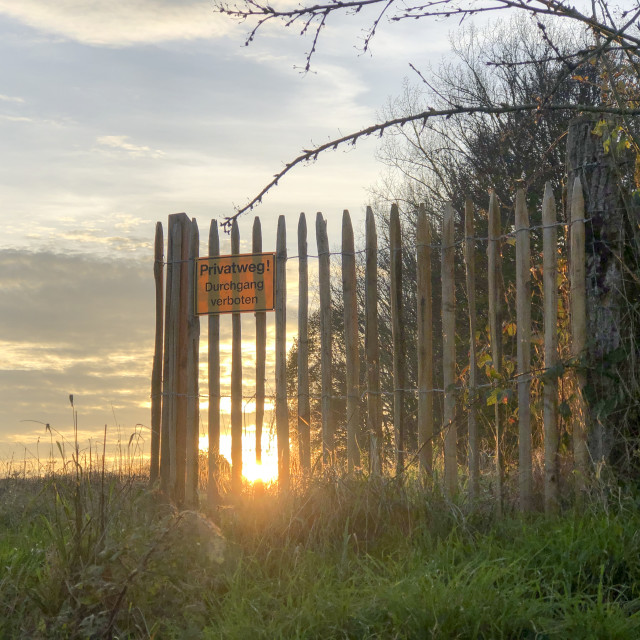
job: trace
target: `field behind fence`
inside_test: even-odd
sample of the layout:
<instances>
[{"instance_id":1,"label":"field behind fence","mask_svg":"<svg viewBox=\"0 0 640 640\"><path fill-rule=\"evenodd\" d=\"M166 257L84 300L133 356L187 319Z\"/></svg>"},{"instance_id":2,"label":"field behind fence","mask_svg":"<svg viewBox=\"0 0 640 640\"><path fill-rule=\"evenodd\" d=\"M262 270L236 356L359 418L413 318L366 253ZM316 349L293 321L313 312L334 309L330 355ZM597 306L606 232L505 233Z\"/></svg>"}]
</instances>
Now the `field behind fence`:
<instances>
[{"instance_id":1,"label":"field behind fence","mask_svg":"<svg viewBox=\"0 0 640 640\"><path fill-rule=\"evenodd\" d=\"M297 229L299 255L287 258L285 217L280 215L277 230L275 316L275 415L280 489L288 490L293 458L296 471L309 474L316 467L401 475L415 465L426 484L437 482L450 497L464 488L474 501L490 477L498 510L505 500L505 483L513 480L521 509L530 510L541 501L548 513L557 509L560 498L560 464L569 461L574 488L580 492L588 472L586 414L581 392L586 382L579 362L586 345L584 199L578 178L567 196L566 222L562 221L550 184L546 186L541 212L533 212L539 224L531 225L524 190L517 191L513 222L504 223L496 196L491 193L485 218L476 219L474 203L467 201L456 232L456 211L446 205L441 217L428 216L423 205L416 214L415 241L404 238L397 205L391 207L385 245L380 247L372 209L367 210L364 249L357 251L349 212L343 212L341 251L331 254L326 220L318 213L315 226L318 255L308 255L306 217L301 213ZM152 379L151 477L179 503L195 504L198 500L199 399L208 395L208 499L216 502L221 418L221 339L219 314L208 315L208 389L201 389L198 381L200 317L194 314L195 263L200 244L197 222L183 213L169 216L166 263L161 223L155 229L156 337ZM231 386L231 490L239 493L242 483L242 402L249 395L256 400L256 456L260 457L266 399L266 313L255 312L255 389L243 390L243 348L240 313L232 313ZM298 261L298 281L295 394L287 380L286 322L287 316L286 261ZM309 259L317 260L318 309L309 309ZM207 256L220 256L220 240L216 221L211 221ZM254 219L252 252L263 251L260 220ZM341 289L332 284L331 255L340 259ZM416 276L406 277L403 259L411 251L415 257ZM239 230L235 221L231 233L231 254L239 254ZM381 322L390 320L390 336L381 338ZM331 314L336 307L343 309L341 324ZM515 358L504 352L506 342L515 348ZM485 236L475 233L479 222L488 229ZM299 446L291 457L292 435ZM415 358L415 370L406 364Z\"/></svg>"}]
</instances>

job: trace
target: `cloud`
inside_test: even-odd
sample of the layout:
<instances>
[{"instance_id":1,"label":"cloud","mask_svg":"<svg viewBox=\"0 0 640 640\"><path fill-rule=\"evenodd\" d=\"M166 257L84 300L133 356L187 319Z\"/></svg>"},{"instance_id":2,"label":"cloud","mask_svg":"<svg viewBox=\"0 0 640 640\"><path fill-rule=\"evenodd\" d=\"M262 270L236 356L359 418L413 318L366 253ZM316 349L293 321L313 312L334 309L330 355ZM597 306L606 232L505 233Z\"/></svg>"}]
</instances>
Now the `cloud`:
<instances>
[{"instance_id":1,"label":"cloud","mask_svg":"<svg viewBox=\"0 0 640 640\"><path fill-rule=\"evenodd\" d=\"M0 441L25 435L26 426L20 420L39 420L59 428L69 425L68 393L74 393L83 428L99 430L107 421L112 425L114 408L118 421L128 426L149 421L148 410L143 406L148 399L153 346L154 304L152 262L133 259L107 260L88 256L12 250L1 250L0 255L0 293L3 301L0 316Z\"/></svg>"},{"instance_id":2,"label":"cloud","mask_svg":"<svg viewBox=\"0 0 640 640\"><path fill-rule=\"evenodd\" d=\"M0 94L0 101L4 102L19 103L21 104L25 102L23 98L15 96L10 96L2 94Z\"/></svg>"},{"instance_id":3,"label":"cloud","mask_svg":"<svg viewBox=\"0 0 640 640\"><path fill-rule=\"evenodd\" d=\"M184 0L177 2L170 0L114 0L110 3L99 0L19 0L0 0L0 13L10 17L40 31L89 45L123 47L139 44L210 38L223 35L231 29L231 23L215 15L211 3L207 0Z\"/></svg>"},{"instance_id":4,"label":"cloud","mask_svg":"<svg viewBox=\"0 0 640 640\"><path fill-rule=\"evenodd\" d=\"M159 158L165 156L164 151L152 149L148 146L142 146L133 144L127 140L129 140L129 136L121 135L110 135L106 136L101 136L97 138L98 144L107 147L124 151L134 157L144 157Z\"/></svg>"},{"instance_id":5,"label":"cloud","mask_svg":"<svg viewBox=\"0 0 640 640\"><path fill-rule=\"evenodd\" d=\"M64 122L51 119L25 116L18 116L6 114L0 114L0 121L15 123L28 124L47 127L56 127L58 128L66 126Z\"/></svg>"}]
</instances>

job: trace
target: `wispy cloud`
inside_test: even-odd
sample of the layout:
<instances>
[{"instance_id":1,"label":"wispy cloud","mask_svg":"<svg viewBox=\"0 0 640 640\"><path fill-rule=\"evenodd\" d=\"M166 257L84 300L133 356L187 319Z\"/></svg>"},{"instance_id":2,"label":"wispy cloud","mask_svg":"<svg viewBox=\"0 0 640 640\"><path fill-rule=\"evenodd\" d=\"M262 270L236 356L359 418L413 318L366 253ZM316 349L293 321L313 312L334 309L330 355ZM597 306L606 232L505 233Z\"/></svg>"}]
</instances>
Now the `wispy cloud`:
<instances>
[{"instance_id":1,"label":"wispy cloud","mask_svg":"<svg viewBox=\"0 0 640 640\"><path fill-rule=\"evenodd\" d=\"M2 102L19 103L21 104L25 102L24 98L16 96L10 96L2 94L0 94L0 101Z\"/></svg>"},{"instance_id":2,"label":"wispy cloud","mask_svg":"<svg viewBox=\"0 0 640 640\"><path fill-rule=\"evenodd\" d=\"M207 0L183 0L179 2L168 0L115 0L108 2L97 0L19 0L0 0L0 13L8 16L38 30L90 45L122 47L145 43L199 39L220 36L229 30L231 24L215 15L211 3Z\"/></svg>"},{"instance_id":3,"label":"wispy cloud","mask_svg":"<svg viewBox=\"0 0 640 640\"><path fill-rule=\"evenodd\" d=\"M19 116L7 114L0 114L0 122L18 123L44 127L49 127L60 128L64 127L66 123L61 120L55 120L46 118L25 116Z\"/></svg>"},{"instance_id":4,"label":"wispy cloud","mask_svg":"<svg viewBox=\"0 0 640 640\"><path fill-rule=\"evenodd\" d=\"M106 136L101 136L97 138L98 144L102 146L123 151L134 157L146 157L159 158L165 155L161 150L153 149L148 146L140 145L136 145L130 142L128 136L120 135L110 135Z\"/></svg>"}]
</instances>

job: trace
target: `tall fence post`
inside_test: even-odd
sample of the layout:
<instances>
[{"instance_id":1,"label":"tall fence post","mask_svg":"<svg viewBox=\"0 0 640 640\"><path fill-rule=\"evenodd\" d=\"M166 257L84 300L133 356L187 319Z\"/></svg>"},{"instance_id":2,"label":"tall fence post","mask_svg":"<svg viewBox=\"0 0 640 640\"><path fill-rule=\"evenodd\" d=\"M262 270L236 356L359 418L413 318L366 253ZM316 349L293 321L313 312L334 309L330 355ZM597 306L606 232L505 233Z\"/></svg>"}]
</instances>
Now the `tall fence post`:
<instances>
[{"instance_id":1,"label":"tall fence post","mask_svg":"<svg viewBox=\"0 0 640 640\"><path fill-rule=\"evenodd\" d=\"M178 214L181 228L181 240L179 290L179 309L177 319L178 330L176 404L176 421L175 425L176 443L174 497L178 504L183 504L185 497L186 465L187 433L188 337L189 293L188 289L190 265L189 261L191 234L191 221L185 213Z\"/></svg>"},{"instance_id":2,"label":"tall fence post","mask_svg":"<svg viewBox=\"0 0 640 640\"><path fill-rule=\"evenodd\" d=\"M544 498L545 512L550 513L556 512L558 508L558 449L559 439L557 419L557 405L558 383L555 370L558 358L557 349L557 303L558 299L557 282L557 219L555 201L550 183L546 183L542 209L543 241L544 354L544 364L546 371L543 389L543 409L545 466Z\"/></svg>"},{"instance_id":3,"label":"tall fence post","mask_svg":"<svg viewBox=\"0 0 640 640\"><path fill-rule=\"evenodd\" d=\"M311 468L310 445L310 423L311 419L310 402L309 360L308 321L308 284L307 229L305 213L301 213L299 218L298 231L298 279L299 283L298 306L298 353L297 366L298 370L297 411L298 436L299 444L299 459L301 468L307 473Z\"/></svg>"},{"instance_id":4,"label":"tall fence post","mask_svg":"<svg viewBox=\"0 0 640 640\"><path fill-rule=\"evenodd\" d=\"M345 357L346 355L347 435L347 449L348 471L352 472L355 468L360 466L360 405L359 382L359 350L356 284L355 251L353 232L350 215L348 211L344 209L342 223L342 278L344 313Z\"/></svg>"},{"instance_id":5,"label":"tall fence post","mask_svg":"<svg viewBox=\"0 0 640 640\"><path fill-rule=\"evenodd\" d=\"M256 405L255 420L255 444L256 448L255 455L257 464L261 464L262 460L262 436L264 417L265 391L266 365L266 312L258 310L255 314L256 342L256 390L255 401ZM262 243L261 222L257 215L254 219L252 234L252 250L254 254L262 253Z\"/></svg>"},{"instance_id":6,"label":"tall fence post","mask_svg":"<svg viewBox=\"0 0 640 640\"><path fill-rule=\"evenodd\" d=\"M405 375L405 330L403 316L402 277L402 245L399 212L397 205L393 204L391 209L389 233L390 243L390 284L393 356L394 403L393 414L394 429L396 444L396 475L402 474L404 470L405 440L405 417L404 413Z\"/></svg>"},{"instance_id":7,"label":"tall fence post","mask_svg":"<svg viewBox=\"0 0 640 640\"><path fill-rule=\"evenodd\" d=\"M208 414L208 472L207 495L210 506L214 504L219 500L219 492L217 483L218 463L218 457L220 453L220 320L219 314L209 314L208 319L208 393L209 397ZM209 237L209 257L215 257L219 255L219 237L217 221L211 219Z\"/></svg>"},{"instance_id":8,"label":"tall fence post","mask_svg":"<svg viewBox=\"0 0 640 640\"><path fill-rule=\"evenodd\" d=\"M161 451L160 462L160 488L166 494L170 494L171 484L171 459L175 460L175 434L173 426L175 422L175 390L174 386L175 368L175 316L178 304L174 304L174 272L176 283L178 279L179 263L176 259L176 250L179 254L179 247L175 247L181 232L173 217L169 216L167 235L167 274L166 281L165 314L164 352L163 363L163 398L160 447Z\"/></svg>"},{"instance_id":9,"label":"tall fence post","mask_svg":"<svg viewBox=\"0 0 640 640\"><path fill-rule=\"evenodd\" d=\"M493 369L499 379L502 373L502 306L503 302L501 256L501 227L500 210L496 194L493 190L490 196L488 230L488 274L490 338L493 363ZM495 465L496 477L496 509L498 514L502 514L503 492L503 479L504 469L502 449L503 431L504 427L503 423L500 399L496 397L494 409L496 449Z\"/></svg>"},{"instance_id":10,"label":"tall fence post","mask_svg":"<svg viewBox=\"0 0 640 640\"><path fill-rule=\"evenodd\" d=\"M243 419L242 410L242 375L241 314L235 311L232 315L232 356L231 379L231 450L232 468L231 487L234 494L240 494L242 486L242 467L243 463L242 436ZM240 253L240 238L237 220L233 220L231 235L231 254L236 255Z\"/></svg>"},{"instance_id":11,"label":"tall fence post","mask_svg":"<svg viewBox=\"0 0 640 640\"><path fill-rule=\"evenodd\" d=\"M472 502L479 497L480 457L480 448L477 418L478 384L476 326L476 288L475 265L475 240L474 209L471 199L466 197L465 206L465 234L464 253L469 326L469 368L468 391L468 440L469 496Z\"/></svg>"},{"instance_id":12,"label":"tall fence post","mask_svg":"<svg viewBox=\"0 0 640 640\"><path fill-rule=\"evenodd\" d=\"M276 250L276 347L275 351L276 361L276 418L278 465L278 481L280 490L284 492L288 491L290 483L289 421L287 399L286 370L286 268L287 258L285 217L281 215L278 220Z\"/></svg>"},{"instance_id":13,"label":"tall fence post","mask_svg":"<svg viewBox=\"0 0 640 640\"><path fill-rule=\"evenodd\" d=\"M331 413L332 357L331 304L330 279L330 254L326 222L319 211L316 217L316 231L318 258L320 305L321 370L321 404L322 426L323 462L324 466L334 463L334 436L333 419Z\"/></svg>"},{"instance_id":14,"label":"tall fence post","mask_svg":"<svg viewBox=\"0 0 640 640\"><path fill-rule=\"evenodd\" d=\"M576 487L579 497L585 488L588 475L589 455L587 437L587 408L583 395L583 391L587 381L583 362L579 361L585 355L586 343L586 272L585 249L585 207L583 191L580 178L576 177L574 181L571 201L570 238L570 287L571 293L570 304L572 356L577 363L576 380L578 388L572 418L574 464L577 478Z\"/></svg>"},{"instance_id":15,"label":"tall fence post","mask_svg":"<svg viewBox=\"0 0 640 640\"><path fill-rule=\"evenodd\" d=\"M425 204L419 205L416 234L416 252L417 274L416 282L417 298L417 335L418 357L418 433L419 463L423 480L431 479L433 467L433 356L431 258L431 228L427 218Z\"/></svg>"},{"instance_id":16,"label":"tall fence post","mask_svg":"<svg viewBox=\"0 0 640 640\"><path fill-rule=\"evenodd\" d=\"M162 410L162 377L163 355L163 279L164 267L163 263L164 253L163 230L162 223L157 221L154 246L154 271L155 293L155 336L151 386L151 448L150 471L150 483L154 484L159 478L161 422Z\"/></svg>"},{"instance_id":17,"label":"tall fence post","mask_svg":"<svg viewBox=\"0 0 640 640\"><path fill-rule=\"evenodd\" d=\"M191 234L189 246L188 279L188 288L187 331L188 335L187 356L187 388L186 439L185 502L187 506L197 507L198 503L199 455L199 356L200 318L195 312L195 268L196 260L199 256L199 232L197 222L194 217L191 221Z\"/></svg>"},{"instance_id":18,"label":"tall fence post","mask_svg":"<svg viewBox=\"0 0 640 640\"><path fill-rule=\"evenodd\" d=\"M367 379L367 419L369 443L370 470L372 475L380 475L382 471L382 426L380 384L380 366L378 324L377 234L374 216L371 207L367 207L366 212L365 315L365 344Z\"/></svg>"},{"instance_id":19,"label":"tall fence post","mask_svg":"<svg viewBox=\"0 0 640 640\"><path fill-rule=\"evenodd\" d=\"M518 380L517 385L518 395L519 441L519 485L520 505L521 511L529 511L532 507L532 456L531 403L530 399L531 379L530 371L531 367L531 264L529 218L524 190L518 189L516 196L515 222L516 230L516 315Z\"/></svg>"},{"instance_id":20,"label":"tall fence post","mask_svg":"<svg viewBox=\"0 0 640 640\"><path fill-rule=\"evenodd\" d=\"M458 485L457 454L456 399L455 382L455 290L454 267L455 247L454 242L455 216L452 204L446 203L444 210L442 233L442 253L441 257L442 297L443 369L444 405L443 417L444 437L444 474L446 492L450 497L457 492Z\"/></svg>"}]
</instances>

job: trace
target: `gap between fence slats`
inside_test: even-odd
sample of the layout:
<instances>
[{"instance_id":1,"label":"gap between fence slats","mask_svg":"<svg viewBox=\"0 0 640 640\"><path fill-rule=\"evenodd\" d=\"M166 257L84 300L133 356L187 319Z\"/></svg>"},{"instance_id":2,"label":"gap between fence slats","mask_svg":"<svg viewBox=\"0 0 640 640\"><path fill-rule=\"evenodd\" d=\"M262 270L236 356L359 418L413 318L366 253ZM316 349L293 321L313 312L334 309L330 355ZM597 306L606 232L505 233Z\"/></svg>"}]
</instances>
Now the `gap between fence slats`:
<instances>
[{"instance_id":1,"label":"gap between fence slats","mask_svg":"<svg viewBox=\"0 0 640 640\"><path fill-rule=\"evenodd\" d=\"M305 213L300 213L298 228L298 253L299 257L298 272L299 285L298 290L298 357L297 361L298 369L298 390L297 388L299 456L301 468L308 472L311 467L310 434L311 430L311 420L309 370L308 308L308 271L307 248L307 229Z\"/></svg>"}]
</instances>

